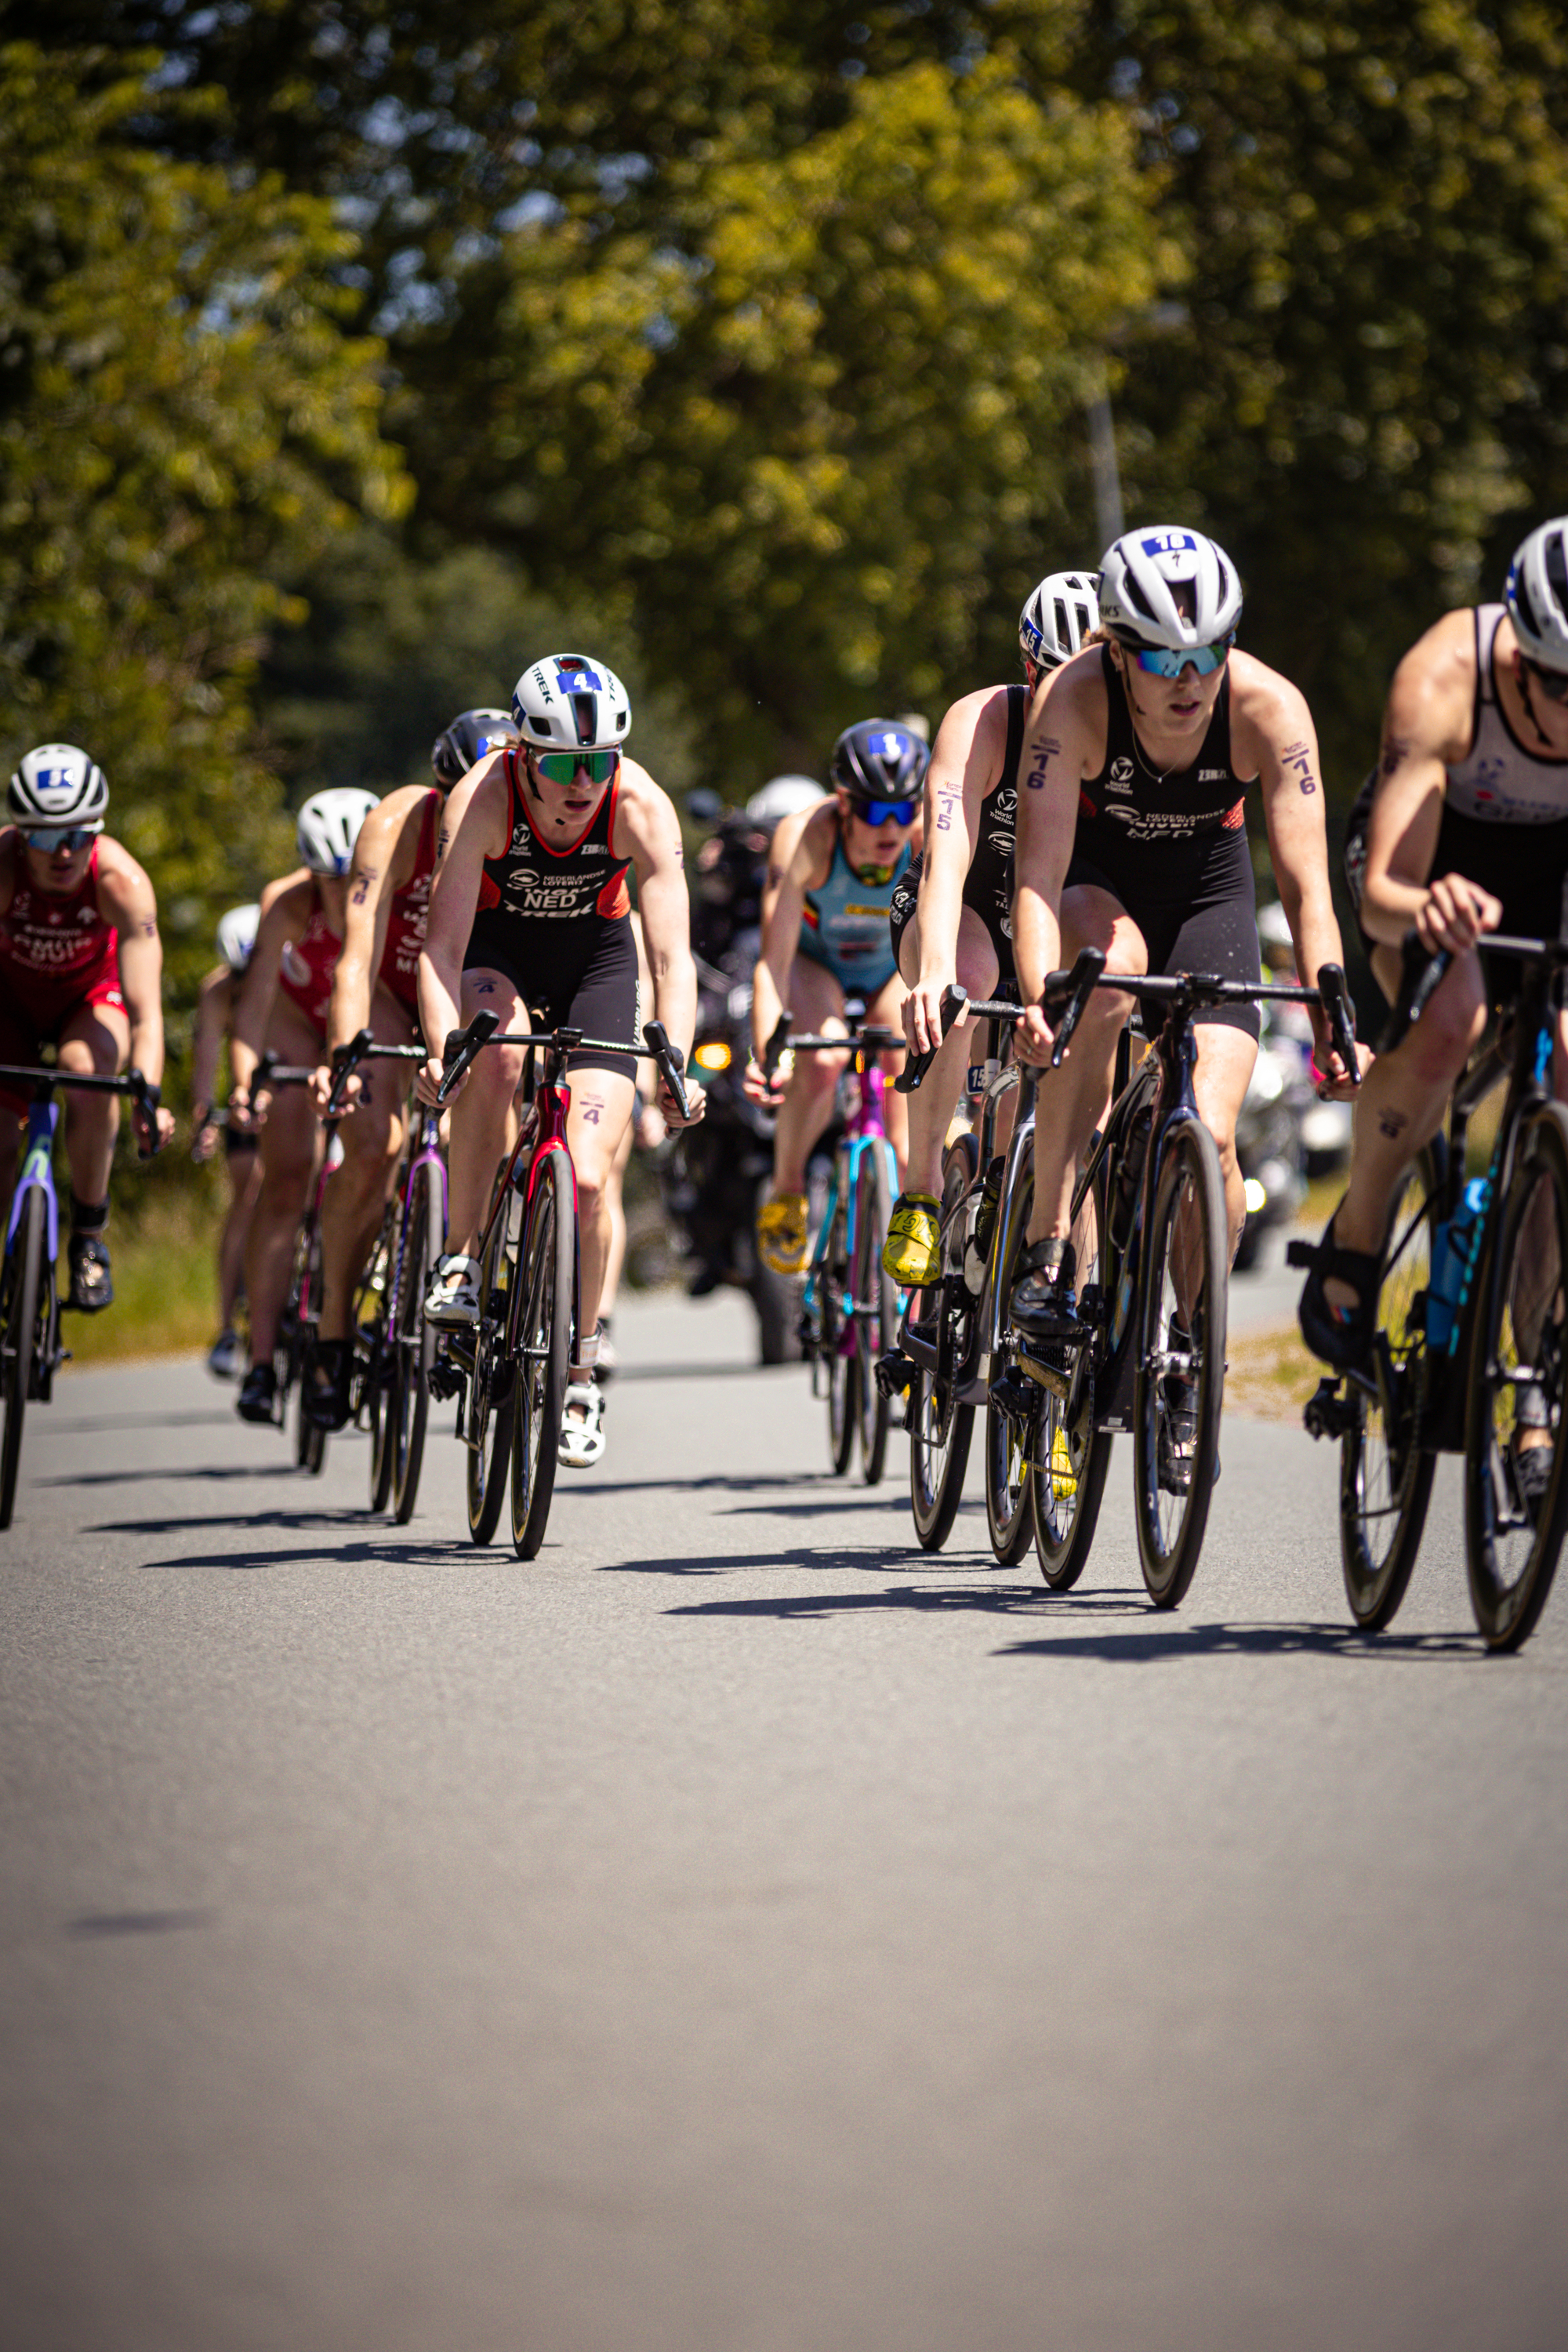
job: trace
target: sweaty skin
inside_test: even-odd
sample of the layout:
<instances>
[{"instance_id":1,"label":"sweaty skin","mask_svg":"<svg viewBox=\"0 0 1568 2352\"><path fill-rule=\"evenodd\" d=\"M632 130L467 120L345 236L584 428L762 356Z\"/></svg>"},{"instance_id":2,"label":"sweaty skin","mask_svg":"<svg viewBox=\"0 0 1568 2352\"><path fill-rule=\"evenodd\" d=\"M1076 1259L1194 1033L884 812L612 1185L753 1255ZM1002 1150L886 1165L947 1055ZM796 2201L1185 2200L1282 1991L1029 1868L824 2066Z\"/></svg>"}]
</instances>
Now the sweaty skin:
<instances>
[{"instance_id":1,"label":"sweaty skin","mask_svg":"<svg viewBox=\"0 0 1568 2352\"><path fill-rule=\"evenodd\" d=\"M1101 887L1064 887L1076 833L1079 787L1104 768L1109 719L1108 692L1098 646L1068 662L1034 698L1023 753L1016 854L1014 949L1026 1014L1017 1026L1016 1052L1042 1070L1036 1132L1036 1190L1028 1239L1067 1236L1077 1163L1109 1102L1117 1037L1132 1001L1114 991L1097 989L1060 1069L1047 1068L1054 1031L1037 1003L1047 972L1067 966L1086 944L1104 950L1110 972L1141 973L1147 969L1146 943L1126 909ZM1189 663L1173 680L1143 672L1114 644L1110 658L1127 684L1137 741L1156 776L1190 766L1203 743L1228 668L1232 763L1237 777L1260 779L1273 869L1301 971L1344 960L1328 877L1323 799L1315 731L1305 699L1291 683L1243 652L1205 677ZM1201 1024L1194 1083L1199 1111L1220 1151L1233 1252L1246 1217L1242 1181L1235 1152L1235 1125L1257 1054L1253 1039L1235 1028ZM1334 1093L1350 1092L1350 1076L1333 1055L1322 1016L1313 1012L1317 1059Z\"/></svg>"}]
</instances>

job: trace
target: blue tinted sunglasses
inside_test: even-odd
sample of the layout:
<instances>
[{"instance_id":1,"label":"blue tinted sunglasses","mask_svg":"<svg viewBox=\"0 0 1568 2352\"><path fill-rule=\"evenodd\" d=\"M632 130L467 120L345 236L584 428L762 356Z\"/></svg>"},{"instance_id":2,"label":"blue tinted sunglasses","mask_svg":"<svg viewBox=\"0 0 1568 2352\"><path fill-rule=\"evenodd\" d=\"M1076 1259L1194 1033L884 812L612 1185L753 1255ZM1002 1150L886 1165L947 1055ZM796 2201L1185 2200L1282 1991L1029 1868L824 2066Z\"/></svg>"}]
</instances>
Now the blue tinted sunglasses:
<instances>
[{"instance_id":1,"label":"blue tinted sunglasses","mask_svg":"<svg viewBox=\"0 0 1568 2352\"><path fill-rule=\"evenodd\" d=\"M79 825L76 826L35 828L27 830L25 836L28 846L40 853L52 855L63 847L74 854L96 837L98 827Z\"/></svg>"},{"instance_id":2,"label":"blue tinted sunglasses","mask_svg":"<svg viewBox=\"0 0 1568 2352\"><path fill-rule=\"evenodd\" d=\"M873 829L890 822L903 827L912 824L918 806L917 801L911 797L895 800L875 800L858 803L855 812Z\"/></svg>"},{"instance_id":3,"label":"blue tinted sunglasses","mask_svg":"<svg viewBox=\"0 0 1568 2352\"><path fill-rule=\"evenodd\" d=\"M1170 649L1162 647L1128 646L1127 650L1143 672L1169 678L1177 678L1187 666L1193 666L1199 676L1208 676L1224 665L1233 640L1228 637L1220 643L1196 647Z\"/></svg>"}]
</instances>

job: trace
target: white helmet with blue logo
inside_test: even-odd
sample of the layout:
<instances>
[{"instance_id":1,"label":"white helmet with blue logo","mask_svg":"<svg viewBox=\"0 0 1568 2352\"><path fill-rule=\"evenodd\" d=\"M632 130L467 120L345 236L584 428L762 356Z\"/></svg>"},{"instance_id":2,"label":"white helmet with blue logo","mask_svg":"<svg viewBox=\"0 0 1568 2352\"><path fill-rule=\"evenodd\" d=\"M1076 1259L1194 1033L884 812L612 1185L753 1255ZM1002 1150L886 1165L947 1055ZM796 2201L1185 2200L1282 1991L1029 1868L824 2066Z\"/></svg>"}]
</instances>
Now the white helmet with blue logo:
<instances>
[{"instance_id":1,"label":"white helmet with blue logo","mask_svg":"<svg viewBox=\"0 0 1568 2352\"><path fill-rule=\"evenodd\" d=\"M1242 611L1242 591L1234 563L1215 542L1203 534L1179 527L1149 527L1123 533L1106 551L1098 589L1100 622L1122 643L1174 650L1203 647L1229 640L1236 629ZM1192 604L1190 616L1182 604Z\"/></svg>"},{"instance_id":2,"label":"white helmet with blue logo","mask_svg":"<svg viewBox=\"0 0 1568 2352\"><path fill-rule=\"evenodd\" d=\"M109 796L106 776L94 761L78 746L49 742L26 753L9 782L8 812L24 828L74 827L102 831Z\"/></svg>"},{"instance_id":3,"label":"white helmet with blue logo","mask_svg":"<svg viewBox=\"0 0 1568 2352\"><path fill-rule=\"evenodd\" d=\"M1515 551L1505 583L1504 599L1519 644L1527 657L1553 671L1568 671L1568 517L1557 517L1534 529Z\"/></svg>"},{"instance_id":4,"label":"white helmet with blue logo","mask_svg":"<svg viewBox=\"0 0 1568 2352\"><path fill-rule=\"evenodd\" d=\"M258 904L252 903L230 908L219 920L216 934L218 953L230 971L237 974L245 971L253 953L261 911Z\"/></svg>"},{"instance_id":5,"label":"white helmet with blue logo","mask_svg":"<svg viewBox=\"0 0 1568 2352\"><path fill-rule=\"evenodd\" d=\"M542 751L600 751L619 748L629 732L631 711L626 688L615 673L600 661L575 653L549 656L528 667L517 681L512 700L512 714L526 744Z\"/></svg>"},{"instance_id":6,"label":"white helmet with blue logo","mask_svg":"<svg viewBox=\"0 0 1568 2352\"><path fill-rule=\"evenodd\" d=\"M349 873L357 835L367 815L378 803L378 796L363 788L331 788L314 795L302 805L297 821L297 844L302 862L316 875L339 877Z\"/></svg>"},{"instance_id":7,"label":"white helmet with blue logo","mask_svg":"<svg viewBox=\"0 0 1568 2352\"><path fill-rule=\"evenodd\" d=\"M1048 575L1035 587L1022 610L1019 621L1019 642L1026 659L1047 670L1059 667L1081 650L1084 641L1100 623L1095 573L1060 572Z\"/></svg>"}]
</instances>

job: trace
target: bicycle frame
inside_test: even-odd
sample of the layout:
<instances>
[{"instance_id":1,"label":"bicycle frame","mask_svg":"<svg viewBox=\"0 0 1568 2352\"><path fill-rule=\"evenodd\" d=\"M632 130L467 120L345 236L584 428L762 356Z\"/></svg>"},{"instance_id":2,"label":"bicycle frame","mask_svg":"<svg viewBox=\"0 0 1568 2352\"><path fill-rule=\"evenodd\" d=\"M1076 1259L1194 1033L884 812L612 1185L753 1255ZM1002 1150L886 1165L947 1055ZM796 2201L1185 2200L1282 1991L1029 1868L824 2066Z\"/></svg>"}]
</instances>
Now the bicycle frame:
<instances>
[{"instance_id":1,"label":"bicycle frame","mask_svg":"<svg viewBox=\"0 0 1568 2352\"><path fill-rule=\"evenodd\" d=\"M523 1194L523 1234L519 1257L525 1256L527 1231L542 1169L549 1153L558 1153L565 1159L570 1182L574 1225L574 1276L573 1328L581 1336L581 1255L576 1179L565 1132L571 1100L571 1084L557 1073L568 1051L547 1041L545 1076L535 1084L529 1097L504 1173L496 1189L494 1202L479 1237L476 1255L482 1264L497 1221L506 1213L510 1193L521 1188ZM517 1351L519 1320L523 1307L523 1285L519 1281L510 1286L505 1347L509 1358ZM520 1186L519 1161L526 1151L529 1155L526 1180Z\"/></svg>"},{"instance_id":2,"label":"bicycle frame","mask_svg":"<svg viewBox=\"0 0 1568 2352\"><path fill-rule=\"evenodd\" d=\"M46 1202L47 1260L52 1267L58 1260L58 1202L53 1176L53 1150L60 1108L52 1094L36 1096L29 1108L27 1137L11 1203L5 1240L5 1256L11 1255L23 1212L26 1192L34 1187L43 1190Z\"/></svg>"},{"instance_id":3,"label":"bicycle frame","mask_svg":"<svg viewBox=\"0 0 1568 2352\"><path fill-rule=\"evenodd\" d=\"M434 1164L438 1173L442 1223L444 1230L447 1210L447 1170L439 1141L440 1113L423 1104L416 1140L410 1122L410 1139L415 1147L406 1157L403 1173L401 1207L398 1221L397 1244L388 1287L385 1314L387 1328L395 1330L405 1282L415 1196L421 1170Z\"/></svg>"},{"instance_id":4,"label":"bicycle frame","mask_svg":"<svg viewBox=\"0 0 1568 2352\"><path fill-rule=\"evenodd\" d=\"M818 1309L817 1284L825 1270L840 1199L846 1205L846 1260L851 1267L855 1264L859 1168L863 1155L880 1148L887 1165L890 1191L897 1190L896 1155L886 1133L884 1117L885 1079L875 1055L859 1047L855 1050L853 1069L858 1081L858 1101L835 1154L827 1198L805 1284L802 1310L808 1318ZM869 1302L856 1300L838 1337L837 1352L847 1357L855 1349L854 1312L869 1309Z\"/></svg>"}]
</instances>

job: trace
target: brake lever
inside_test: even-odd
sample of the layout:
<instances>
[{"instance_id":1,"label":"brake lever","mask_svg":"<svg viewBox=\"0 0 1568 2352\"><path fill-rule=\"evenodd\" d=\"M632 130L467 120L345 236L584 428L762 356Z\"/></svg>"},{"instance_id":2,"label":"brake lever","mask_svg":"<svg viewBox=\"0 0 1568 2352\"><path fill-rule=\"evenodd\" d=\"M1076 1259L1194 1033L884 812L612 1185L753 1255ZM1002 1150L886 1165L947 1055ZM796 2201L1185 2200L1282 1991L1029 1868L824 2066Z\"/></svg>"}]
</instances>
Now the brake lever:
<instances>
[{"instance_id":1,"label":"brake lever","mask_svg":"<svg viewBox=\"0 0 1568 2352\"><path fill-rule=\"evenodd\" d=\"M941 1047L932 1047L919 1055L908 1054L904 1068L894 1080L894 1090L906 1095L917 1090L922 1083ZM967 1006L969 1000L968 992L956 981L945 990L942 1001L942 1025L943 1041Z\"/></svg>"},{"instance_id":2,"label":"brake lever","mask_svg":"<svg viewBox=\"0 0 1568 2352\"><path fill-rule=\"evenodd\" d=\"M1328 1021L1333 1048L1343 1064L1352 1087L1360 1087L1362 1075L1355 1047L1355 1006L1349 993L1342 968L1328 962L1318 969L1318 987L1321 1003Z\"/></svg>"},{"instance_id":3,"label":"brake lever","mask_svg":"<svg viewBox=\"0 0 1568 2352\"><path fill-rule=\"evenodd\" d=\"M475 1014L467 1028L448 1033L444 1044L442 1056L444 1075L437 1091L437 1104L445 1104L479 1051L500 1027L500 1016L492 1009L483 1008Z\"/></svg>"},{"instance_id":4,"label":"brake lever","mask_svg":"<svg viewBox=\"0 0 1568 2352\"><path fill-rule=\"evenodd\" d=\"M679 1115L683 1122L689 1118L690 1107L684 1082L684 1055L671 1043L662 1022L651 1021L644 1024L642 1034L676 1104Z\"/></svg>"},{"instance_id":5,"label":"brake lever","mask_svg":"<svg viewBox=\"0 0 1568 2352\"><path fill-rule=\"evenodd\" d=\"M1378 1043L1379 1055L1394 1051L1422 1014L1448 970L1452 960L1448 950L1442 949L1428 953L1414 926L1405 933L1401 944L1403 969L1400 989Z\"/></svg>"},{"instance_id":6,"label":"brake lever","mask_svg":"<svg viewBox=\"0 0 1568 2352\"><path fill-rule=\"evenodd\" d=\"M764 1079L770 1087L780 1062L789 1031L790 1016L787 1008L781 1015L765 1046L763 1066Z\"/></svg>"},{"instance_id":7,"label":"brake lever","mask_svg":"<svg viewBox=\"0 0 1568 2352\"><path fill-rule=\"evenodd\" d=\"M1105 966L1106 959L1104 950L1089 946L1079 950L1070 972L1071 994L1054 1037L1050 1067L1059 1068L1068 1045L1093 992L1098 980Z\"/></svg>"}]
</instances>

